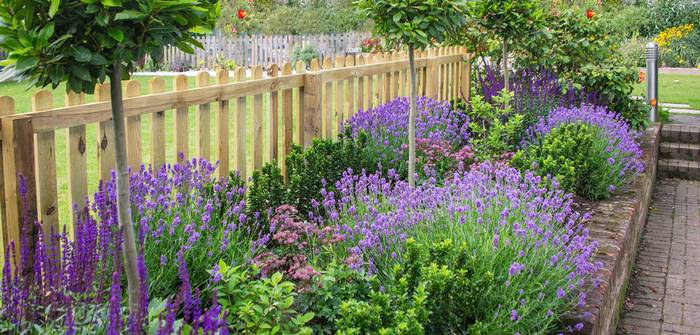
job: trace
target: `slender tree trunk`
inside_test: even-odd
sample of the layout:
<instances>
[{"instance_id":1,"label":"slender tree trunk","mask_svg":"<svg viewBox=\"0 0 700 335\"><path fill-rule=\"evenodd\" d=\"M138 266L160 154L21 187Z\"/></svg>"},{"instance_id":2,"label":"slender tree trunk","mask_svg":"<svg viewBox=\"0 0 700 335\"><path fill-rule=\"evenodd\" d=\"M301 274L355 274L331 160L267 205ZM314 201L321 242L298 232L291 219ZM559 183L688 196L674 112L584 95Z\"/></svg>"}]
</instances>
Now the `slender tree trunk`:
<instances>
[{"instance_id":1,"label":"slender tree trunk","mask_svg":"<svg viewBox=\"0 0 700 335\"><path fill-rule=\"evenodd\" d=\"M110 75L111 87L111 101L115 138L116 177L118 220L119 226L123 233L123 246L124 266L127 278L128 287L129 309L130 313L137 313L139 309L140 296L139 283L139 279L137 271L137 253L134 230L132 222L129 185L129 175L127 163L125 132L125 124L121 83L121 73L122 65L118 62L113 65Z\"/></svg>"},{"instance_id":2,"label":"slender tree trunk","mask_svg":"<svg viewBox=\"0 0 700 335\"><path fill-rule=\"evenodd\" d=\"M506 39L504 37L503 44L503 57L502 55L503 61L502 59L503 64L502 65L504 78L504 82L505 86L504 87L507 92L510 91L509 82L508 61L508 43Z\"/></svg>"},{"instance_id":3,"label":"slender tree trunk","mask_svg":"<svg viewBox=\"0 0 700 335\"><path fill-rule=\"evenodd\" d=\"M415 64L414 50L413 46L409 45L408 48L410 79L410 102L408 135L409 137L409 151L408 174L409 187L415 187L416 182L415 179L416 157L416 133L415 128L417 109L417 99L416 95L417 87L417 80Z\"/></svg>"}]
</instances>

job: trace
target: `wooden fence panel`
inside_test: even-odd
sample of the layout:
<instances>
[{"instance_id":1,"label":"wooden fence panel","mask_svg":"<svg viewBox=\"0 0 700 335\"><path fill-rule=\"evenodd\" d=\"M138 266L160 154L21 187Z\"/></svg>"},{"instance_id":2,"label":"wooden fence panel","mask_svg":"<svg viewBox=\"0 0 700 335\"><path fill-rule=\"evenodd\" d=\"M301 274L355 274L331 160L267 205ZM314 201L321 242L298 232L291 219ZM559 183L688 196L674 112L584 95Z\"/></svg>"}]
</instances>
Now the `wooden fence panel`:
<instances>
[{"instance_id":1,"label":"wooden fence panel","mask_svg":"<svg viewBox=\"0 0 700 335\"><path fill-rule=\"evenodd\" d=\"M129 164L133 169L142 163L141 114L151 114L151 163L158 170L166 161L166 137L165 110L174 110L174 144L176 153L182 153L189 158L188 137L197 136L196 156L219 160L219 177L228 174L231 155L243 178L249 176L248 158L254 170L261 168L264 158L279 159L283 174L287 174L284 162L294 142L308 146L314 138L335 136L347 120L360 109L366 109L408 93L408 64L404 53L335 57L335 67L331 57L325 57L323 70L317 60L311 61L309 73L302 62L297 62L294 74L291 64L271 65L268 77L263 77L262 66L252 68L252 78L246 81L247 69L237 68L230 84L227 70L217 71L217 85L210 85L209 73L198 73L196 88L189 89L185 75L173 78L174 91L165 92L162 77L150 81L150 95L141 97L139 81L127 81L124 105L127 130L127 151ZM56 131L65 131L67 137L68 179L67 196L71 205L83 206L85 196L89 193L88 173L87 124L99 124L97 156L99 177L105 180L110 179L114 165L114 137L109 100L109 84L96 87L96 103L84 104L83 95L66 95L66 107L52 108L50 92L40 91L34 99L34 112L14 116L14 101L8 97L0 97L1 150L0 191L2 225L0 231L3 247L11 240L19 241L20 222L42 219L44 232L59 231L59 213L66 213L58 204L64 199L56 187L63 176L56 176ZM470 60L463 47L418 51L416 63L420 76L420 86L428 95L454 98L469 92ZM217 104L216 157L211 157L211 103ZM280 56L275 46L285 41L280 39L269 45L256 50L270 61L277 61ZM189 106L197 106L193 136L188 123ZM215 48L216 38L212 37L206 41L212 50L225 50ZM233 128L233 155L230 150L229 128ZM233 123L229 119L230 108L234 110ZM249 43L268 43L251 39ZM26 202L21 194L25 189L26 184ZM18 174L22 174L23 182L19 182ZM179 157L172 161L182 162Z\"/></svg>"}]
</instances>

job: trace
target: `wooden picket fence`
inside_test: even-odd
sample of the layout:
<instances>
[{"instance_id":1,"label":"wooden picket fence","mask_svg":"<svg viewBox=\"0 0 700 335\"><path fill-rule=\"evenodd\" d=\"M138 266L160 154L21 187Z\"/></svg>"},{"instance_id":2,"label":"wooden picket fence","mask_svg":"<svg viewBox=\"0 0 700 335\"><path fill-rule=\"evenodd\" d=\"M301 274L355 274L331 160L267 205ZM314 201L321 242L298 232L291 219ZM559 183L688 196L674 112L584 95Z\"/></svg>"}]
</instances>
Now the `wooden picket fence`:
<instances>
[{"instance_id":1,"label":"wooden picket fence","mask_svg":"<svg viewBox=\"0 0 700 335\"><path fill-rule=\"evenodd\" d=\"M200 157L219 161L218 174L222 176L237 168L243 176L250 176L247 157L252 156L252 169L259 169L266 160L276 159L283 164L293 143L309 145L314 137L330 138L336 136L343 123L360 109L371 108L408 94L409 80L406 53L395 53L337 57L333 63L328 58L321 64L314 59L308 72L300 61L293 72L292 64L273 65L266 77L260 66L253 67L249 79L246 69L240 68L233 72L233 79L225 69L216 72L216 84L210 85L209 72L198 73L196 88L188 88L187 76L173 77L173 91L165 92L163 78L153 78L150 83L150 94L142 96L139 81L124 81L127 153L129 165L134 169L144 163L159 167L166 163L166 150L171 150L175 161L179 160L177 153L183 153L185 158ZM60 231L65 224L71 233L73 222L59 222L59 211L71 211L58 205L62 197L79 208L88 194L88 156L96 156L98 164L97 178L108 180L115 166L114 137L109 98L109 84L97 86L94 103L84 104L84 95L66 94L64 107L52 106L52 91L41 90L33 96L33 113L15 114L13 97L0 97L1 150L0 159L0 208L3 251L11 240L19 241L21 223L40 221L43 232ZM419 78L419 94L446 100L469 94L471 59L465 48L451 47L418 52L416 62ZM57 158L56 135L66 136L66 155ZM57 159L67 160L66 175L56 175ZM67 180L67 194L58 194L58 180ZM87 125L100 129L94 138L86 138ZM19 175L23 178L26 188L26 200L20 197ZM174 132L174 143L166 148L166 130ZM196 131L191 134L187 119L193 113ZM142 159L144 147L150 147L148 163ZM150 132L150 143L146 146L142 137L143 132ZM142 118L150 119L150 128L142 127ZM188 150L190 141L196 141L195 152ZM173 123L166 125L166 114Z\"/></svg>"},{"instance_id":2,"label":"wooden picket fence","mask_svg":"<svg viewBox=\"0 0 700 335\"><path fill-rule=\"evenodd\" d=\"M203 49L197 49L194 54L188 54L175 47L165 47L163 63L177 68L198 69L204 68L213 69L220 67L223 60L234 60L238 66L252 66L261 65L266 68L273 64L280 64L291 61L291 54L295 46L302 46L311 45L319 52L322 58L333 58L339 55L344 56L351 51L358 51L362 41L372 35L367 32L349 32L345 33L313 35L245 35L231 37L219 34L197 37L198 41L203 44Z\"/></svg>"}]
</instances>

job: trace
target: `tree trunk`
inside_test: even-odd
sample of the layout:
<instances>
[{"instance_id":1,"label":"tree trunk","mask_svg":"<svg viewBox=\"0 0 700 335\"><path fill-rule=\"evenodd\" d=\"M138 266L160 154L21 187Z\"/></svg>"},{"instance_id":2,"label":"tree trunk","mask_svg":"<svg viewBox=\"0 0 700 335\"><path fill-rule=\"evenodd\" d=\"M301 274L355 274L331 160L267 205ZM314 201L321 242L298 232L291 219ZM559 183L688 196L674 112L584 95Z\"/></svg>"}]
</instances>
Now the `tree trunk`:
<instances>
[{"instance_id":1,"label":"tree trunk","mask_svg":"<svg viewBox=\"0 0 700 335\"><path fill-rule=\"evenodd\" d=\"M506 39L504 37L503 44L503 61L502 59L503 64L502 64L504 79L504 89L508 92L510 91L509 82L508 61L508 43Z\"/></svg>"},{"instance_id":2,"label":"tree trunk","mask_svg":"<svg viewBox=\"0 0 700 335\"><path fill-rule=\"evenodd\" d=\"M137 252L135 239L134 228L132 223L129 187L129 174L127 164L126 144L125 135L125 123L121 83L121 74L122 66L118 61L113 66L110 76L110 80L112 115L114 127L115 141L116 176L118 221L119 227L122 231L123 237L122 247L124 259L124 268L127 276L129 308L130 313L138 313L140 300L139 279L137 271Z\"/></svg>"},{"instance_id":3,"label":"tree trunk","mask_svg":"<svg viewBox=\"0 0 700 335\"><path fill-rule=\"evenodd\" d=\"M408 135L409 139L409 151L408 176L409 186L413 188L416 183L415 179L416 157L416 133L415 128L417 109L417 99L416 95L417 87L417 80L415 64L414 50L413 46L409 45L408 48L410 79L410 102Z\"/></svg>"}]
</instances>

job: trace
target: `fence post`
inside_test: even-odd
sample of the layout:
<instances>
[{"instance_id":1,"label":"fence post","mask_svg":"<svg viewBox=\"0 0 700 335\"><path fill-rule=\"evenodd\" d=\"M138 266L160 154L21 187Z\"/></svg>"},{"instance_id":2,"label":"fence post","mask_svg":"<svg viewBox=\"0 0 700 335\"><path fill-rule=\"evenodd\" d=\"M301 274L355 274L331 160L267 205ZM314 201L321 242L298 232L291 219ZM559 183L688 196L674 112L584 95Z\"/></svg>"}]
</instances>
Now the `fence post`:
<instances>
[{"instance_id":1,"label":"fence post","mask_svg":"<svg viewBox=\"0 0 700 335\"><path fill-rule=\"evenodd\" d=\"M311 145L313 139L321 136L322 122L322 103L323 99L322 94L322 89L323 81L322 74L319 70L319 64L317 59L313 59L311 62L311 72L304 74L304 122L303 126L304 138L304 145L307 146Z\"/></svg>"},{"instance_id":2,"label":"fence post","mask_svg":"<svg viewBox=\"0 0 700 335\"><path fill-rule=\"evenodd\" d=\"M10 241L14 241L15 249L15 263L20 265L20 274L30 276L32 273L36 228L34 224L38 218L37 209L34 155L35 151L33 126L31 122L31 117L19 116L2 118L3 167L6 192L6 212L7 220L3 222L7 238L4 245L9 245ZM20 264L21 227L23 223L27 223L26 227L28 250L26 263ZM20 183L19 175L23 177L24 183Z\"/></svg>"},{"instance_id":3,"label":"fence post","mask_svg":"<svg viewBox=\"0 0 700 335\"><path fill-rule=\"evenodd\" d=\"M470 102L471 88L471 66L472 62L471 55L466 53L466 48L461 46L460 51L463 55L462 56L462 60L461 67L462 65L461 76L460 92L461 96L457 98L463 98L466 102Z\"/></svg>"},{"instance_id":4,"label":"fence post","mask_svg":"<svg viewBox=\"0 0 700 335\"><path fill-rule=\"evenodd\" d=\"M4 259L4 252L7 245L8 238L7 225L7 210L5 200L7 195L5 182L4 178L3 159L4 158L2 149L3 143L0 138L0 249L0 259ZM15 104L14 99L8 96L2 96L0 99L0 116L6 116L15 114Z\"/></svg>"}]
</instances>

